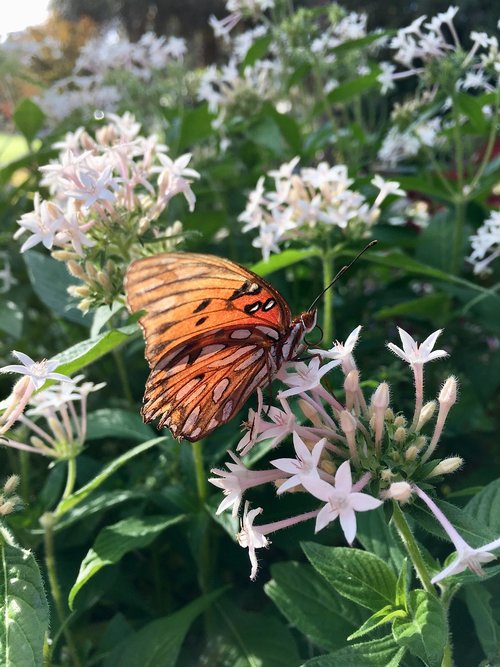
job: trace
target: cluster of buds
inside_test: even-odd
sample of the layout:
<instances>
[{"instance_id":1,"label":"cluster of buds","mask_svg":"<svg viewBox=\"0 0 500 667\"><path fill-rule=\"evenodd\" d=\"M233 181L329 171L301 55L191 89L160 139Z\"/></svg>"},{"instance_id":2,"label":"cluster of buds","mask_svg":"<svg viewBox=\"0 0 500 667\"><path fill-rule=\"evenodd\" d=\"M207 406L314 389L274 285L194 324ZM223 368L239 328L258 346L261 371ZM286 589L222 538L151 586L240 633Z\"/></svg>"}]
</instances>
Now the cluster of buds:
<instances>
[{"instance_id":1,"label":"cluster of buds","mask_svg":"<svg viewBox=\"0 0 500 667\"><path fill-rule=\"evenodd\" d=\"M84 285L72 287L71 294L80 299L79 308L84 312L95 306L111 303L121 293L123 267L143 251L139 239L156 243L158 252L169 249L182 238L178 222L166 230L158 224L152 225L165 210L173 197L182 192L191 211L195 206L195 196L191 188L192 181L200 175L188 166L192 155L186 153L174 161L167 154L167 147L158 143L156 136L145 137L139 134L140 126L129 113L122 117L110 114L108 123L97 130L94 137L82 128L66 135L65 140L55 145L60 151L58 159L39 169L43 173L42 184L50 190L51 200L43 200L38 192L35 196L33 211L21 217L15 239L29 231L30 235L22 244L21 253L42 242L55 259L66 262L70 273L82 281Z\"/></svg>"},{"instance_id":2,"label":"cluster of buds","mask_svg":"<svg viewBox=\"0 0 500 667\"><path fill-rule=\"evenodd\" d=\"M412 418L408 418L391 406L389 384L380 382L368 401L359 382L360 375L353 353L361 329L359 325L343 343L336 342L330 350L310 350L314 357L308 362L291 362L277 374L286 387L277 394L281 407L265 405L260 391L257 410L250 410L246 432L237 447L240 457L229 451L232 461L226 464L229 471L214 468L212 483L222 489L225 496L218 508L218 513L231 508L234 516L238 513L245 491L259 485L273 483L278 495L291 492L301 492L314 499L315 509L271 524L254 526L253 521L263 510L245 508L239 542L249 549L252 566L251 578L255 578L257 570L256 548L267 546L269 533L305 520L315 519L316 533L338 518L347 541L350 545L356 536L356 512L373 510L387 500L409 502L418 490L417 482L433 483L437 477L457 470L463 463L459 457L446 458L442 461L432 458L450 409L457 397L457 380L451 375L445 382L436 400L423 403L423 366L431 360L446 356L446 351L433 349L441 331L436 331L419 345L406 331L399 329L403 348L390 343L387 347L410 365L415 385L415 405ZM294 455L288 458L277 458L270 461L272 468L264 470L249 470L242 459L257 445L269 452L292 436ZM335 368L342 369L344 390L342 402L327 389L321 380Z\"/></svg>"},{"instance_id":3,"label":"cluster of buds","mask_svg":"<svg viewBox=\"0 0 500 667\"><path fill-rule=\"evenodd\" d=\"M2 491L0 494L0 516L5 516L11 513L22 504L21 498L17 495L16 491L20 481L20 478L16 475L11 475L4 483Z\"/></svg>"},{"instance_id":4,"label":"cluster of buds","mask_svg":"<svg viewBox=\"0 0 500 667\"><path fill-rule=\"evenodd\" d=\"M361 193L350 188L354 181L349 177L346 164L332 166L323 161L315 168L298 168L299 157L295 157L291 162L282 164L278 170L270 170L267 175L274 179L274 189L266 191L264 175L259 179L256 188L250 193L246 207L237 219L244 224L243 231L257 230L259 235L253 240L254 247L260 248L264 259L268 259L271 252L280 253L280 248L278 244L295 239L313 241L333 229L341 230L352 238L363 237L371 225L378 220L384 200L390 195L401 196L405 194L397 182L386 181L377 174L370 183L379 191L371 205Z\"/></svg>"}]
</instances>

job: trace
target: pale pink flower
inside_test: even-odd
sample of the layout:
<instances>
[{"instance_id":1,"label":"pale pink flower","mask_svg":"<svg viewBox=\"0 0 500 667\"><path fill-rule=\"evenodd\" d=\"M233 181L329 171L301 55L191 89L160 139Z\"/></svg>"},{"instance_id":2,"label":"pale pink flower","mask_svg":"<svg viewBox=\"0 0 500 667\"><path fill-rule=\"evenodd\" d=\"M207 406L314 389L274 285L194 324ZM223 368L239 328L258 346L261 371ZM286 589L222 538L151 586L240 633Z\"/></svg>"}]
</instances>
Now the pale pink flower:
<instances>
[{"instance_id":1,"label":"pale pink flower","mask_svg":"<svg viewBox=\"0 0 500 667\"><path fill-rule=\"evenodd\" d=\"M26 231L31 232L31 236L22 244L20 251L24 252L41 242L49 251L53 247L57 234L60 230L65 220L64 214L56 204L46 201L42 201L39 193L37 192L34 199L34 211L22 215L18 223L20 227L14 234L15 240Z\"/></svg>"},{"instance_id":2,"label":"pale pink flower","mask_svg":"<svg viewBox=\"0 0 500 667\"><path fill-rule=\"evenodd\" d=\"M64 374L54 372L54 369L59 365L58 361L44 359L44 360L37 362L27 355L18 351L11 352L22 364L8 365L0 369L0 373L18 373L24 375L29 376L34 390L38 390L48 379L53 379L68 382L73 382L73 380Z\"/></svg>"},{"instance_id":3,"label":"pale pink flower","mask_svg":"<svg viewBox=\"0 0 500 667\"><path fill-rule=\"evenodd\" d=\"M286 481L281 484L277 492L279 494L303 483L304 480L311 478L315 480L320 479L318 470L318 466L323 449L326 442L325 438L318 441L311 450L306 445L299 435L294 431L293 434L293 441L296 454L296 459L284 458L272 460L270 463L280 470L291 475Z\"/></svg>"},{"instance_id":4,"label":"pale pink flower","mask_svg":"<svg viewBox=\"0 0 500 667\"><path fill-rule=\"evenodd\" d=\"M392 343L388 343L387 347L399 357L411 365L424 364L438 358L448 356L448 353L444 350L433 350L435 344L439 335L443 332L441 329L434 332L429 336L420 345L405 331L398 326L398 331L403 345L403 349Z\"/></svg>"},{"instance_id":5,"label":"pale pink flower","mask_svg":"<svg viewBox=\"0 0 500 667\"><path fill-rule=\"evenodd\" d=\"M330 350L314 349L310 350L312 354L319 354L321 357L336 360L341 363L344 374L347 376L349 372L356 369L356 365L352 353L358 341L359 334L363 326L359 325L351 332L345 342L336 341Z\"/></svg>"},{"instance_id":6,"label":"pale pink flower","mask_svg":"<svg viewBox=\"0 0 500 667\"><path fill-rule=\"evenodd\" d=\"M352 477L349 460L339 466L335 476L335 487L322 479L310 481L306 479L304 486L310 493L326 503L317 516L315 530L316 533L338 517L347 542L351 545L355 538L357 526L356 519L356 512L362 512L372 510L380 506L382 501L367 494L353 491Z\"/></svg>"},{"instance_id":7,"label":"pale pink flower","mask_svg":"<svg viewBox=\"0 0 500 667\"><path fill-rule=\"evenodd\" d=\"M324 365L320 369L320 359L317 357L313 357L308 365L303 362L294 362L287 367L292 368L294 372L288 373L282 368L276 376L291 388L279 392L278 398L285 398L291 396L300 394L318 388L321 384L321 378L333 368L341 364L340 360L334 360Z\"/></svg>"},{"instance_id":8,"label":"pale pink flower","mask_svg":"<svg viewBox=\"0 0 500 667\"><path fill-rule=\"evenodd\" d=\"M244 548L248 548L251 565L251 572L250 577L253 581L256 578L258 565L256 554L256 549L269 546L269 541L262 532L257 527L252 526L256 517L263 512L263 508L258 508L249 511L249 503L246 502L243 516L241 520L241 529L237 536L238 544Z\"/></svg>"}]
</instances>

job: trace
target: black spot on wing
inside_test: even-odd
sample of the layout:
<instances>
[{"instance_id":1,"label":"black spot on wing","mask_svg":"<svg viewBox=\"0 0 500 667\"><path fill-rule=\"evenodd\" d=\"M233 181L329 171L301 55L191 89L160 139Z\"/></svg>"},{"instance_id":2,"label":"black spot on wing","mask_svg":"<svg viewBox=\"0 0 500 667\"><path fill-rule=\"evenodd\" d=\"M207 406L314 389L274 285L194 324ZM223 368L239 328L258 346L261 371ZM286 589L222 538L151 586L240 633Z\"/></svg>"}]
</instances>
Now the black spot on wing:
<instances>
[{"instance_id":1,"label":"black spot on wing","mask_svg":"<svg viewBox=\"0 0 500 667\"><path fill-rule=\"evenodd\" d=\"M198 320L196 321L195 326L199 326L205 322L208 318L208 316L203 316L205 317L202 317Z\"/></svg>"},{"instance_id":2,"label":"black spot on wing","mask_svg":"<svg viewBox=\"0 0 500 667\"><path fill-rule=\"evenodd\" d=\"M260 301L255 301L255 302L248 304L244 306L244 311L248 314L253 314L257 312L262 306L262 302Z\"/></svg>"},{"instance_id":3,"label":"black spot on wing","mask_svg":"<svg viewBox=\"0 0 500 667\"><path fill-rule=\"evenodd\" d=\"M193 313L197 313L202 311L203 310L211 303L212 299L208 298L209 299L205 299L199 303L197 307L193 310Z\"/></svg>"}]
</instances>

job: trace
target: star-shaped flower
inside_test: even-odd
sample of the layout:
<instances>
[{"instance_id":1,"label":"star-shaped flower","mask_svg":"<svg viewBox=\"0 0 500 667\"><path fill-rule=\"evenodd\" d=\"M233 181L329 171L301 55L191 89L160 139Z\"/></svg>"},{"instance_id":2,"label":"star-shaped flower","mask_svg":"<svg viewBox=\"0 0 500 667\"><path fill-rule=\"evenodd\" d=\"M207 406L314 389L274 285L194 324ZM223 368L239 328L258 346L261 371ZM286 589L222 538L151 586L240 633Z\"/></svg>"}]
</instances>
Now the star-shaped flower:
<instances>
[{"instance_id":1,"label":"star-shaped flower","mask_svg":"<svg viewBox=\"0 0 500 667\"><path fill-rule=\"evenodd\" d=\"M435 344L442 331L441 329L434 332L423 341L420 345L405 331L398 327L399 334L404 348L402 349L392 343L388 343L387 347L398 356L411 365L420 365L441 357L449 355L445 350L433 350Z\"/></svg>"},{"instance_id":2,"label":"star-shaped flower","mask_svg":"<svg viewBox=\"0 0 500 667\"><path fill-rule=\"evenodd\" d=\"M304 479L303 486L313 495L326 503L317 516L315 530L316 533L338 517L347 542L351 545L355 538L357 526L356 521L356 512L373 510L381 505L382 501L367 494L352 491L353 487L350 465L350 461L346 461L339 466L335 478L335 487L321 479L316 480Z\"/></svg>"},{"instance_id":3,"label":"star-shaped flower","mask_svg":"<svg viewBox=\"0 0 500 667\"><path fill-rule=\"evenodd\" d=\"M246 501L243 517L241 521L241 529L237 536L237 540L240 546L249 550L249 555L252 567L250 577L253 581L257 574L257 570L258 566L256 554L255 552L257 548L268 547L269 541L265 536L258 528L252 525L256 517L264 511L261 507L249 511L249 503Z\"/></svg>"},{"instance_id":4,"label":"star-shaped flower","mask_svg":"<svg viewBox=\"0 0 500 667\"><path fill-rule=\"evenodd\" d=\"M431 582L436 583L447 577L458 574L469 568L475 574L483 576L485 573L480 564L491 562L498 557L490 551L500 548L500 538L478 548L473 548L463 540L461 544L457 545L457 556L452 562L439 573L432 578Z\"/></svg>"},{"instance_id":5,"label":"star-shaped flower","mask_svg":"<svg viewBox=\"0 0 500 667\"><path fill-rule=\"evenodd\" d=\"M13 351L12 354L22 363L7 366L0 368L0 372L5 373L11 372L29 376L33 387L36 391L44 384L47 379L52 379L69 382L73 382L73 380L67 376L60 373L53 372L55 368L59 365L59 362L44 359L44 360L37 362L27 355L21 352Z\"/></svg>"},{"instance_id":6,"label":"star-shaped flower","mask_svg":"<svg viewBox=\"0 0 500 667\"><path fill-rule=\"evenodd\" d=\"M318 465L323 448L327 440L323 438L316 443L311 451L295 431L293 433L293 441L296 454L296 458L283 458L270 461L278 469L291 475L285 482L281 484L277 492L279 494L302 483L306 480L310 478L315 481L320 479L318 469Z\"/></svg>"},{"instance_id":7,"label":"star-shaped flower","mask_svg":"<svg viewBox=\"0 0 500 667\"><path fill-rule=\"evenodd\" d=\"M315 349L311 350L311 354L318 354L325 358L333 359L342 364L342 368L345 375L347 375L351 370L355 370L356 366L352 354L357 342L362 327L360 324L351 332L344 343L336 341L332 347L328 350Z\"/></svg>"},{"instance_id":8,"label":"star-shaped flower","mask_svg":"<svg viewBox=\"0 0 500 667\"><path fill-rule=\"evenodd\" d=\"M280 399L299 394L318 388L321 383L321 378L333 368L341 363L340 360L335 359L324 365L320 369L320 358L314 357L307 366L304 362L294 362L290 366L297 372L287 373L282 369L278 374L279 379L288 384L290 388L279 392L278 397Z\"/></svg>"}]
</instances>

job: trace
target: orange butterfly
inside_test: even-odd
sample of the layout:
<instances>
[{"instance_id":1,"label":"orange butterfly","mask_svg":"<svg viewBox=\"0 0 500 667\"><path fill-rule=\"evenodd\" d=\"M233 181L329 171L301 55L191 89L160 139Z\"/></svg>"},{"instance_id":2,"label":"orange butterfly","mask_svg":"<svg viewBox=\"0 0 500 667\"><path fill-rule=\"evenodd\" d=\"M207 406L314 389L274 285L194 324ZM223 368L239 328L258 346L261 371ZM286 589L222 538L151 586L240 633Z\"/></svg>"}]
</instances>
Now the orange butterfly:
<instances>
[{"instance_id":1,"label":"orange butterfly","mask_svg":"<svg viewBox=\"0 0 500 667\"><path fill-rule=\"evenodd\" d=\"M304 337L316 324L316 308L312 307L293 319L286 301L266 280L235 263L212 255L188 253L166 253L136 260L128 268L125 280L125 288L129 312L146 311L139 321L146 339L145 355L151 369L145 391L142 414L146 423L159 418L159 427L167 426L175 437L195 441L203 438L235 415L255 389L269 383L285 361L294 359L302 345Z\"/></svg>"}]
</instances>

